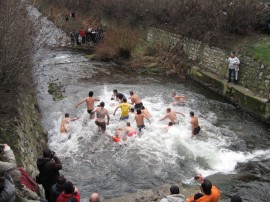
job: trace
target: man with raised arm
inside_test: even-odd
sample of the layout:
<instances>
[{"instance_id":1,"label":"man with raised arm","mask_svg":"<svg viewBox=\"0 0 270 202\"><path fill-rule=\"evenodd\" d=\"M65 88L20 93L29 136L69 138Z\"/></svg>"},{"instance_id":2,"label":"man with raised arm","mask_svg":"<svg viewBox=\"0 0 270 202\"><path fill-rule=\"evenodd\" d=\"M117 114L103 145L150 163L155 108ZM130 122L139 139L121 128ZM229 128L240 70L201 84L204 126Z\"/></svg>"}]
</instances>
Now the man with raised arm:
<instances>
[{"instance_id":1,"label":"man with raised arm","mask_svg":"<svg viewBox=\"0 0 270 202\"><path fill-rule=\"evenodd\" d=\"M81 104L84 102L86 102L87 108L87 112L89 113L90 117L90 119L93 119L94 117L94 112L93 114L94 107L94 103L97 101L99 101L99 99L93 97L93 91L90 91L89 94L89 96L85 98L81 101L75 106L76 108Z\"/></svg>"},{"instance_id":2,"label":"man with raised arm","mask_svg":"<svg viewBox=\"0 0 270 202\"><path fill-rule=\"evenodd\" d=\"M69 113L65 113L65 117L62 119L60 128L60 132L63 133L68 133L70 131L69 124L71 121L74 121L79 119L79 117L74 118L70 118L69 115Z\"/></svg>"},{"instance_id":3,"label":"man with raised arm","mask_svg":"<svg viewBox=\"0 0 270 202\"><path fill-rule=\"evenodd\" d=\"M143 105L143 102L142 104L141 100L137 94L136 94L132 91L130 91L130 97L132 106L134 103L135 107L134 105L135 110L141 109Z\"/></svg>"},{"instance_id":4,"label":"man with raised arm","mask_svg":"<svg viewBox=\"0 0 270 202\"><path fill-rule=\"evenodd\" d=\"M121 115L120 120L125 120L129 118L129 111L131 108L130 104L128 102L127 104L127 99L125 98L123 98L123 103L119 104L119 105L115 110L113 114L114 116L119 107L121 110Z\"/></svg>"},{"instance_id":5,"label":"man with raised arm","mask_svg":"<svg viewBox=\"0 0 270 202\"><path fill-rule=\"evenodd\" d=\"M96 111L96 117L95 124L99 127L99 131L105 132L106 128L105 116L107 116L107 125L109 125L110 118L108 110L104 108L105 104L104 102L101 102L99 107L94 110L93 111L94 114Z\"/></svg>"},{"instance_id":6,"label":"man with raised arm","mask_svg":"<svg viewBox=\"0 0 270 202\"><path fill-rule=\"evenodd\" d=\"M145 117L149 122L151 125L151 122L148 117L147 117L143 114L142 113L140 108L139 110L138 108L137 113L135 116L136 123L139 130L141 133L141 130L145 128L144 119Z\"/></svg>"},{"instance_id":7,"label":"man with raised arm","mask_svg":"<svg viewBox=\"0 0 270 202\"><path fill-rule=\"evenodd\" d=\"M167 108L166 111L167 114L161 119L159 120L162 121L168 118L173 125L178 124L179 124L179 120L177 118L177 114L181 114L184 118L185 116L183 113L179 112L172 111L171 108Z\"/></svg>"},{"instance_id":8,"label":"man with raised arm","mask_svg":"<svg viewBox=\"0 0 270 202\"><path fill-rule=\"evenodd\" d=\"M199 133L201 129L198 123L198 117L196 116L194 116L194 112L192 110L190 113L190 119L191 117L190 121L192 129L192 137L195 135L199 134Z\"/></svg>"}]
</instances>

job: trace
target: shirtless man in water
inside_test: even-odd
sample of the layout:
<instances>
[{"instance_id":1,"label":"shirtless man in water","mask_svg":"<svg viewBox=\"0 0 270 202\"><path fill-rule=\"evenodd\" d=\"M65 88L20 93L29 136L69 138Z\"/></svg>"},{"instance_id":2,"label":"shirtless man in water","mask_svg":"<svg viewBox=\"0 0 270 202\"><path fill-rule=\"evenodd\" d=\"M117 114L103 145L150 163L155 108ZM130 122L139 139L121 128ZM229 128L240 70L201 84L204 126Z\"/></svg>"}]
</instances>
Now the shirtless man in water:
<instances>
[{"instance_id":1,"label":"shirtless man in water","mask_svg":"<svg viewBox=\"0 0 270 202\"><path fill-rule=\"evenodd\" d=\"M87 108L87 112L89 113L90 117L90 119L93 119L94 117L94 112L93 114L94 107L94 103L97 101L99 101L99 99L93 97L93 91L90 91L89 93L89 97L84 98L83 100L78 103L75 107L77 108L78 106L84 102L86 102Z\"/></svg>"},{"instance_id":2,"label":"shirtless man in water","mask_svg":"<svg viewBox=\"0 0 270 202\"><path fill-rule=\"evenodd\" d=\"M122 103L124 98L125 98L124 94L120 93L118 93L117 89L114 89L113 92L113 98L117 101L118 101Z\"/></svg>"},{"instance_id":3,"label":"shirtless man in water","mask_svg":"<svg viewBox=\"0 0 270 202\"><path fill-rule=\"evenodd\" d=\"M149 120L152 116L148 110L148 109L143 106L142 106L141 110L143 114L149 118Z\"/></svg>"},{"instance_id":4,"label":"shirtless man in water","mask_svg":"<svg viewBox=\"0 0 270 202\"><path fill-rule=\"evenodd\" d=\"M186 105L185 104L185 101L187 97L186 96L182 96L176 95L176 92L173 92L172 95L173 99L174 97L175 102L173 102L173 105L182 106Z\"/></svg>"},{"instance_id":5,"label":"shirtless man in water","mask_svg":"<svg viewBox=\"0 0 270 202\"><path fill-rule=\"evenodd\" d=\"M99 107L94 110L93 111L94 114L96 111L96 117L95 124L99 127L99 131L105 132L106 128L105 116L107 116L107 125L109 125L109 122L110 118L108 110L104 108L105 104L104 102L101 102Z\"/></svg>"},{"instance_id":6,"label":"shirtless man in water","mask_svg":"<svg viewBox=\"0 0 270 202\"><path fill-rule=\"evenodd\" d=\"M201 129L198 123L198 117L196 116L194 116L194 112L191 111L190 114L191 119L190 120L191 125L192 129L192 137L198 134L199 134L199 133Z\"/></svg>"},{"instance_id":7,"label":"shirtless man in water","mask_svg":"<svg viewBox=\"0 0 270 202\"><path fill-rule=\"evenodd\" d=\"M151 125L151 122L148 117L146 117L143 113L142 115L141 109L138 109L137 112L136 116L135 114L135 118L137 125L137 126L140 132L141 132L141 129L145 128L144 122L144 118L146 118L149 122Z\"/></svg>"},{"instance_id":8,"label":"shirtless man in water","mask_svg":"<svg viewBox=\"0 0 270 202\"><path fill-rule=\"evenodd\" d=\"M179 120L177 118L177 114L181 114L184 118L185 116L183 113L179 112L172 111L170 108L167 108L166 112L168 113L161 119L159 120L161 121L166 119L166 118L170 119L170 121L173 125L178 124L179 124Z\"/></svg>"},{"instance_id":9,"label":"shirtless man in water","mask_svg":"<svg viewBox=\"0 0 270 202\"><path fill-rule=\"evenodd\" d=\"M128 137L129 136L130 137L137 134L135 129L132 127L131 126L130 122L127 122L126 125L125 131Z\"/></svg>"},{"instance_id":10,"label":"shirtless man in water","mask_svg":"<svg viewBox=\"0 0 270 202\"><path fill-rule=\"evenodd\" d=\"M79 119L79 117L74 118L70 118L68 113L65 113L65 117L62 119L60 128L60 132L63 133L68 133L70 131L69 124L71 121L74 121Z\"/></svg>"},{"instance_id":11,"label":"shirtless man in water","mask_svg":"<svg viewBox=\"0 0 270 202\"><path fill-rule=\"evenodd\" d=\"M134 104L135 104L134 109L135 107L135 110L141 109L143 105L143 102L142 104L141 100L137 94L136 94L132 91L130 91L130 97L132 106Z\"/></svg>"}]
</instances>

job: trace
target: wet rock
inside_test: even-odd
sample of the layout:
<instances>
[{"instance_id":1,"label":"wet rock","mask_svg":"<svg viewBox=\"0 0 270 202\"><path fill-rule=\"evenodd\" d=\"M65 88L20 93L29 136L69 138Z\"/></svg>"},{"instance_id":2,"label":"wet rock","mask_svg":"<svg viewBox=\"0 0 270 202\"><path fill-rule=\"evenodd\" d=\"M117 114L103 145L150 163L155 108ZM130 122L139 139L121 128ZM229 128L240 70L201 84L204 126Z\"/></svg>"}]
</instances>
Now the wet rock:
<instances>
[{"instance_id":1,"label":"wet rock","mask_svg":"<svg viewBox=\"0 0 270 202\"><path fill-rule=\"evenodd\" d=\"M65 91L63 84L59 83L55 83L51 82L48 85L48 91L52 96L53 94L53 100L60 100L64 98L64 95L63 94Z\"/></svg>"}]
</instances>

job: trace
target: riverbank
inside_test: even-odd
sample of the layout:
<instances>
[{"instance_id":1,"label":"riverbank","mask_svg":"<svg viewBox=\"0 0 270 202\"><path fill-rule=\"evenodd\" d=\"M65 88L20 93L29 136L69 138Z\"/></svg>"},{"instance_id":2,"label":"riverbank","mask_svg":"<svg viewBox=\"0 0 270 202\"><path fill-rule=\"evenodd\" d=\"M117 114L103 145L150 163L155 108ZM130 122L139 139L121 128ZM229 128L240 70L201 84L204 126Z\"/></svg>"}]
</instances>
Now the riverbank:
<instances>
[{"instance_id":1,"label":"riverbank","mask_svg":"<svg viewBox=\"0 0 270 202\"><path fill-rule=\"evenodd\" d=\"M33 52L35 51L36 45L34 40L36 36L36 24L32 21L28 12L26 3L24 1L20 2L13 0L9 1L1 2L1 15L6 17L0 19L0 23L2 26L0 28L2 34L1 37L2 40L0 50L0 70L1 74L0 79L1 83L0 92L0 144L8 144L14 152L18 166L22 167L33 177L37 175L36 160L40 155L43 148L47 146L47 137L41 125L41 116L36 97L36 88L33 73Z\"/></svg>"},{"instance_id":2,"label":"riverbank","mask_svg":"<svg viewBox=\"0 0 270 202\"><path fill-rule=\"evenodd\" d=\"M139 44L129 60L117 59L111 60L121 66L125 66L141 73L156 74L165 74L179 77L181 79L185 79L186 76L197 81L213 90L232 102L238 105L244 110L254 115L262 120L269 125L270 119L269 104L266 104L270 83L270 68L265 58L258 62L247 53L240 53L241 49L248 49L249 45L243 46L240 41L234 47L239 50L239 57L241 61L240 74L240 81L238 85L226 85L227 65L224 61L228 51L215 47L211 47L199 41L194 40L161 30L150 28L143 32L143 41ZM101 60L96 55L94 46L89 47L83 46L69 46L68 48L84 52L88 49L90 53L86 53L87 58L93 60ZM82 18L86 21L91 21L94 26L97 22L85 15L79 14L80 17L76 18L76 28L83 27ZM74 23L62 21L62 24L58 24L66 33ZM59 11L50 12L51 19L56 22L59 17ZM260 61L266 61L265 65ZM259 41L264 41L260 39Z\"/></svg>"},{"instance_id":3,"label":"riverbank","mask_svg":"<svg viewBox=\"0 0 270 202\"><path fill-rule=\"evenodd\" d=\"M69 141L65 146L65 143L61 142L59 142L59 146L57 141L54 146L57 148L61 147L67 147L61 151L65 151L62 154L63 156L67 154L69 156L64 160L66 160L65 165L69 165L68 169L63 172L67 172L68 171L72 172L71 170L77 171L77 172L70 176L70 172L68 176L72 178L70 179L76 179L81 184L87 185L93 182L98 184L99 183L100 183L105 186L101 191L108 189L113 189L116 185L117 181L112 181L115 182L111 184L111 180L115 179L115 174L117 176L119 172L124 170L125 171L129 169L124 168L129 165L127 164L123 164L122 160L121 162L116 162L116 168L109 167L110 172L105 170L106 176L103 172L102 175L103 176L99 176L98 170L103 169L107 169L107 167L104 167L100 166L100 164L96 162L96 160L101 158L93 158L93 155L97 155L97 157L100 157L96 154L100 152L103 155L105 154L108 155L108 153L114 153L112 152L107 150L103 151L104 150L91 152L91 156L88 160L85 156L84 152L82 157L80 151L79 154L74 154L77 148L81 148L76 146L75 144L76 148L72 147L71 146ZM75 102L76 101L70 102L70 99L72 95L72 94L85 90L86 87L92 86L95 91L95 92L99 92L103 91L103 88L96 88L96 86L100 84L102 85L106 84L111 85L107 80L102 80L102 78L107 77L109 75L113 76L111 75L117 74L116 71L112 70L110 75L105 67L103 71L107 73L105 74L98 74L98 76L91 76L93 75L89 71L89 67L86 67L84 72L83 70L83 76L76 77L74 76L76 71L80 71L80 69L76 70L76 67L80 66L78 64L74 64L74 66L67 71L66 69L69 63L73 63L70 61L72 57L65 52L66 53L61 53L57 54L53 53L51 55L46 53L46 54L42 53L47 56L46 57L50 58L51 64L49 64L45 62L44 64L44 68L57 67L52 69L56 69L60 68L65 69L64 72L69 72L69 73L71 77L65 80L68 80L67 84L70 84L71 86L67 88L67 92L70 96L68 100L64 100L65 108L66 109L62 109L63 104L59 103L58 106L55 106L55 103L53 103L54 109L51 115L52 116L46 116L46 118L51 125L50 125L49 129L53 129L55 123L58 123L56 119L63 114L62 110L73 109L72 107ZM114 201L120 200L127 201L125 200L136 201L152 201L150 200L156 201L168 194L168 189L169 185L164 186L166 187L160 187L156 189L150 190L148 190L144 192L140 192L136 194L128 195L124 196L120 198L112 199L110 200L116 200ZM87 131L87 133L83 134L78 137L78 140L76 139L76 135L72 137L72 141L74 142L79 141L77 142L83 142L88 140L92 140L92 137L86 136L92 131L92 127L91 126L91 131ZM195 68L187 68L187 71L189 71L193 78L194 77L196 76L204 78L206 76L199 76L203 73L206 73L202 70L198 69L198 67L193 67ZM81 174L85 171L89 170L93 171L93 173L89 173L89 175L98 175L99 177L103 179L103 180L94 178L95 180L91 181L85 181L86 176L81 176ZM74 85L78 84L77 83L77 79L80 81L87 81L92 80L93 83L91 83L88 85L82 85L84 86L77 89L74 89ZM183 193L187 196L194 194L194 191L198 190L196 185L195 188L188 188L184 189L184 188L181 189ZM85 165L84 166L82 165L80 169L81 169L79 173L78 168L79 170L78 166L72 167L72 159L81 160L81 163ZM157 62L151 64L150 66L151 62L149 62L149 68L153 67L157 69L161 69L160 68ZM48 75L57 77L57 74L51 73L50 74L50 70L47 74L43 73L42 78L45 77L49 77ZM213 82L214 84L209 83L205 82L209 87L214 88L218 85ZM145 73L145 72L144 68L136 69L140 72ZM80 97L85 96L81 94L74 98L74 100L76 100ZM208 79L202 79L203 81L207 80L207 81L211 79L210 73L207 78ZM120 149L119 149L121 154L120 157L121 159L124 152ZM119 166L122 166L120 165L124 165L124 166L123 170L119 170ZM83 151L88 151L87 148L89 149L89 145L87 145ZM110 162L112 161L110 157L108 162L106 162L106 165ZM100 66L102 66L106 67L106 64L100 64ZM49 113L50 108L48 107L46 111ZM118 149L116 146L117 150L111 150L116 153ZM195 97L197 101L201 97ZM121 79L120 83L123 82L123 78L119 78ZM92 169L88 168L91 166L95 167ZM144 183L143 178L139 180ZM96 187L94 184L92 189L95 189ZM159 73L163 74L163 72L159 70ZM43 90L44 91L46 91L46 85ZM121 71L117 73L121 74L123 72ZM129 180L131 179L125 179L125 182ZM138 82L133 81L136 85ZM93 145L98 148L97 144ZM64 73L60 74L64 77ZM106 147L104 148L108 148L111 143L110 144ZM67 105L71 105L67 108L66 107ZM58 110L61 109L61 112L55 110ZM73 71L71 75L71 70L75 71L74 72ZM134 168L132 167L132 171L134 171ZM158 82L156 85L160 85ZM71 155L74 158L70 158ZM90 193L85 194L84 192L85 196ZM82 169L85 167L86 170ZM95 177L94 176L90 176L93 178ZM61 61L61 57L62 59L64 61ZM144 88L142 86L140 89ZM163 92L168 92L167 90ZM160 189L162 191L157 191ZM151 61L151 58L148 60ZM130 159L128 158L123 158L126 159ZM127 81L124 82L125 83L127 83ZM113 149L115 148L111 148L109 149ZM136 153L138 152L134 152L134 154ZM93 161L92 163L92 159L94 159ZM83 191L83 187L81 190ZM128 65L127 68L129 68ZM170 80L169 77L168 80ZM54 78L57 79L59 78ZM115 83L115 78L114 81ZM162 92L164 91L159 91ZM205 110L208 111L210 110ZM51 134L54 135L56 134ZM135 145L138 146L140 145Z\"/></svg>"}]
</instances>

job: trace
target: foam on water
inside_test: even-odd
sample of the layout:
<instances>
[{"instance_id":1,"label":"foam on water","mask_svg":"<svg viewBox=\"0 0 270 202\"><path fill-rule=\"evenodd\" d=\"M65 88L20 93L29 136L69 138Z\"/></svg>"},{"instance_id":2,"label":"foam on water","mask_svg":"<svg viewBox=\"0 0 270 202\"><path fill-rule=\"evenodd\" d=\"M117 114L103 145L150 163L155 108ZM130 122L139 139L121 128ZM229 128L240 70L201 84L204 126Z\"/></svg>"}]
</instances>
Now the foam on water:
<instances>
[{"instance_id":1,"label":"foam on water","mask_svg":"<svg viewBox=\"0 0 270 202\"><path fill-rule=\"evenodd\" d=\"M177 107L173 106L165 99L163 94L152 96L145 96L143 100L144 106L146 106L154 118L154 120L151 125L146 121L146 127L141 137L131 138L124 142L122 147L116 143L112 142L111 138L118 127L125 127L125 121L118 121L120 116L120 108L114 117L112 114L116 106L110 106L114 101L110 101L112 89L104 85L104 89L99 98L106 103L105 107L109 110L111 118L110 124L107 128L106 135L99 134L93 120L89 121L85 106L81 107L77 112L82 117L77 121L70 123L71 132L70 133L71 138L58 132L61 120L62 112L55 113L54 127L49 132L49 143L50 147L63 157L74 156L78 156L74 159L82 159L86 162L94 162L83 152L92 152L94 156L99 152L114 152L113 158L121 164L129 163L129 160L123 158L130 158L131 151L136 151L136 154L140 156L146 167L150 167L157 176L161 174L166 178L166 171L162 169L162 164L174 165L178 169L184 169L187 164L187 169L191 169L192 173L187 174L183 180L190 178L189 174L201 173L205 176L219 172L226 173L234 172L237 163L269 158L270 150L258 150L249 152L235 151L230 150L229 147L232 141L237 141L238 137L231 131L229 136L223 135L224 131L220 131L220 129L212 124L216 119L215 114L209 111L206 119L199 110L195 112L199 115L199 121L202 128L201 135L195 138L191 138L191 129L189 121L189 113L192 109L188 105L184 107ZM165 110L170 106L173 110L183 112L185 117L179 116L180 124L176 126L172 126L168 131L161 129L169 122L166 120L161 122L157 121L165 115ZM134 118L130 117L129 121L131 122L132 126L136 126ZM124 91L124 95L128 95L128 91ZM142 88L140 93L144 93Z\"/></svg>"}]
</instances>

